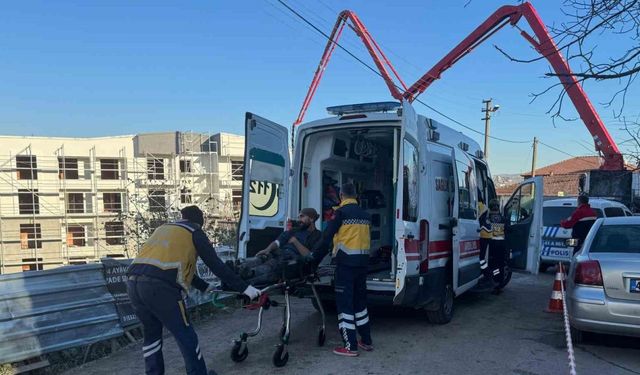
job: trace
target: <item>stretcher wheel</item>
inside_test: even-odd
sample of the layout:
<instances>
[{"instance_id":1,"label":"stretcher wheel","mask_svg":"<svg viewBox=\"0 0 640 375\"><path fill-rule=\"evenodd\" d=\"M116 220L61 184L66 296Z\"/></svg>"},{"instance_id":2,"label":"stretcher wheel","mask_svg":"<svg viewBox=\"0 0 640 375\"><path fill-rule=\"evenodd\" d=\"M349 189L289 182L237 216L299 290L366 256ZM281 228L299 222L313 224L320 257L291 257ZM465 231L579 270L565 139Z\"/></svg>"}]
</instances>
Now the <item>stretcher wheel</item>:
<instances>
[{"instance_id":1,"label":"stretcher wheel","mask_svg":"<svg viewBox=\"0 0 640 375\"><path fill-rule=\"evenodd\" d=\"M282 367L286 365L288 361L289 357L289 355L287 351L286 350L286 346L281 344L282 345L278 345L276 350L273 356L273 363L275 367Z\"/></svg>"},{"instance_id":2,"label":"stretcher wheel","mask_svg":"<svg viewBox=\"0 0 640 375\"><path fill-rule=\"evenodd\" d=\"M240 341L235 341L234 345L231 352L231 359L235 362L241 362L245 360L248 356L248 349L247 344Z\"/></svg>"},{"instance_id":3,"label":"stretcher wheel","mask_svg":"<svg viewBox=\"0 0 640 375\"><path fill-rule=\"evenodd\" d=\"M322 327L319 331L318 335L318 339L317 343L320 347L324 346L326 339L326 334L324 329Z\"/></svg>"}]
</instances>

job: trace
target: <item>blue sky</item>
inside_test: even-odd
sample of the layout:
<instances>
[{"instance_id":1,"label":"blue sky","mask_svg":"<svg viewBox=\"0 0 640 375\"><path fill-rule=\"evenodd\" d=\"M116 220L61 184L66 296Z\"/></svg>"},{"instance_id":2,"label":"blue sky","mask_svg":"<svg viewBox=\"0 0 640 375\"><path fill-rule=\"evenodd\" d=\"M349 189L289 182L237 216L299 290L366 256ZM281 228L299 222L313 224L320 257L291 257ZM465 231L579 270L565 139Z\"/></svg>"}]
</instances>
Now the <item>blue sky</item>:
<instances>
[{"instance_id":1,"label":"blue sky","mask_svg":"<svg viewBox=\"0 0 640 375\"><path fill-rule=\"evenodd\" d=\"M65 136L98 136L172 130L243 132L244 111L253 112L288 126L295 119L326 41L285 10L276 0L218 1L35 1L5 2L0 13L0 134ZM581 122L552 122L546 111L557 96L549 94L530 105L530 93L542 91L556 81L542 78L549 66L544 62L521 64L508 61L493 48L494 43L518 57L536 57L535 51L509 26L449 70L420 99L466 125L483 131L482 99L492 97L501 107L492 121L492 135L525 141L537 136L544 142L575 156L593 154L590 135ZM358 14L408 83L414 81L504 2L475 0L465 7L466 0L454 1L319 1L290 0L286 1L328 33L339 10L352 9ZM336 52L307 115L307 120L326 116L325 107L340 104L391 99L384 82L340 50ZM494 173L517 173L531 168L531 145L491 141L490 162ZM628 138L610 109L598 103L607 101L619 86L617 82L591 82L584 86L618 143ZM557 2L533 1L546 24L566 20ZM369 63L370 59L354 34L349 30L345 31L344 45ZM563 159L568 156L543 146L539 147L539 166ZM623 40L600 40L599 54L621 47ZM630 92L626 113L629 117L639 114L632 104L638 100L636 90ZM416 103L417 111L449 125L447 120ZM567 102L566 115L575 113ZM481 135L470 134L480 141Z\"/></svg>"}]
</instances>

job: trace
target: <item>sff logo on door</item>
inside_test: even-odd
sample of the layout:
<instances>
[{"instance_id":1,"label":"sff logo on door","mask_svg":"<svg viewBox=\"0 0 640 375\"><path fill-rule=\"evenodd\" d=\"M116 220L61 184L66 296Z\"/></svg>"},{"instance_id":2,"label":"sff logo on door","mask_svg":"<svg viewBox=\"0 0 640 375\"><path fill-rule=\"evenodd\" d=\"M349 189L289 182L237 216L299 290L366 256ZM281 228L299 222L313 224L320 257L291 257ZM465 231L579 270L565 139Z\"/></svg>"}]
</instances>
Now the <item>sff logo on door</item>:
<instances>
[{"instance_id":1,"label":"sff logo on door","mask_svg":"<svg viewBox=\"0 0 640 375\"><path fill-rule=\"evenodd\" d=\"M254 180L250 181L249 202L249 215L254 216L272 217L276 215L279 207L278 184L265 181L257 181Z\"/></svg>"}]
</instances>

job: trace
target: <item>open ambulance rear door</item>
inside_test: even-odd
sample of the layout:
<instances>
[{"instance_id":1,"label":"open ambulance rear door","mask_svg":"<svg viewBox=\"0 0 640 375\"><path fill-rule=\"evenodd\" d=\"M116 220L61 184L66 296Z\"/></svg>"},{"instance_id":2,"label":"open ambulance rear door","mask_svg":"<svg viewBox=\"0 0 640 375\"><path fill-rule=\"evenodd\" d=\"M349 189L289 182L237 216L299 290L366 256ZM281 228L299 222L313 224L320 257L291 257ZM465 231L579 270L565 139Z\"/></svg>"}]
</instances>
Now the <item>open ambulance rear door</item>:
<instances>
[{"instance_id":1,"label":"open ambulance rear door","mask_svg":"<svg viewBox=\"0 0 640 375\"><path fill-rule=\"evenodd\" d=\"M506 239L506 248L512 255L509 263L511 268L525 270L532 273L538 274L542 237L543 223L542 219L543 209L543 177L534 177L521 183L506 203L504 207L504 213L507 223L505 235Z\"/></svg>"},{"instance_id":2,"label":"open ambulance rear door","mask_svg":"<svg viewBox=\"0 0 640 375\"><path fill-rule=\"evenodd\" d=\"M274 240L284 229L287 216L290 166L290 161L288 145L288 129L282 126L251 113L247 113L245 123L245 145L242 205L238 234L238 258L244 258L253 256Z\"/></svg>"}]
</instances>

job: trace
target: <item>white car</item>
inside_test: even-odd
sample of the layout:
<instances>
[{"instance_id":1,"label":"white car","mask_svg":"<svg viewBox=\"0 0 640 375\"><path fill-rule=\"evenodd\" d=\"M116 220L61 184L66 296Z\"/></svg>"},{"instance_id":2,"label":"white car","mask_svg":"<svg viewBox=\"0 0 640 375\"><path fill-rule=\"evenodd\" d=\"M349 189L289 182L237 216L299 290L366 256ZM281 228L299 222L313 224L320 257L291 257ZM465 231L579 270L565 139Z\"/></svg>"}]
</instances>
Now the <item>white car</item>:
<instances>
[{"instance_id":1,"label":"white car","mask_svg":"<svg viewBox=\"0 0 640 375\"><path fill-rule=\"evenodd\" d=\"M567 218L574 212L577 207L577 198L563 198L559 199L548 200L543 203L543 229L540 265L540 269L544 270L549 266L558 262L570 262L573 248L567 247L565 240L571 237L572 229L565 229L560 226L560 221ZM599 198L590 198L589 203L596 212L598 217L611 217L634 216L626 206L619 202L611 200Z\"/></svg>"}]
</instances>

